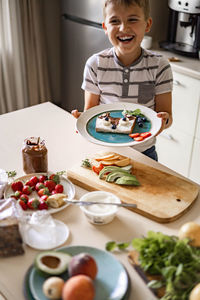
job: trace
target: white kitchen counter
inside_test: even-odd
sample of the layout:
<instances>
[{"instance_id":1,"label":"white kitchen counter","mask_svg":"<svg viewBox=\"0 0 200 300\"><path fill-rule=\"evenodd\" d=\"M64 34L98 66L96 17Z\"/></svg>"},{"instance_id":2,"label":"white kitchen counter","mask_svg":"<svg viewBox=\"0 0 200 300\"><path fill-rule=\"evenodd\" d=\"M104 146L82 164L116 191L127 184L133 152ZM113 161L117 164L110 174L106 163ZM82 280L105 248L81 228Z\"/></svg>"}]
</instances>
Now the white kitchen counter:
<instances>
[{"instance_id":1,"label":"white kitchen counter","mask_svg":"<svg viewBox=\"0 0 200 300\"><path fill-rule=\"evenodd\" d=\"M200 79L200 60L196 59L197 58L192 58L184 56L159 48L155 47L156 48L150 49L150 51L154 51L168 58L175 57L181 60L177 62L170 62L171 65L173 70L183 74L186 75L190 76L197 79Z\"/></svg>"}]
</instances>

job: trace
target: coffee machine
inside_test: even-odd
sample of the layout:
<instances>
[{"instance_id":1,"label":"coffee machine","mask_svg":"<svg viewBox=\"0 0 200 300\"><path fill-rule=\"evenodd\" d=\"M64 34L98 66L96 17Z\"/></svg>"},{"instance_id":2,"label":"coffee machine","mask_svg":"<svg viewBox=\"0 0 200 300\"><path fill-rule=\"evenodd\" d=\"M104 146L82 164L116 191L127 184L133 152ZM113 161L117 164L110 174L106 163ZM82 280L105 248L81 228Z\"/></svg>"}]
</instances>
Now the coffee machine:
<instances>
[{"instance_id":1,"label":"coffee machine","mask_svg":"<svg viewBox=\"0 0 200 300\"><path fill-rule=\"evenodd\" d=\"M167 41L161 42L159 43L161 48L190 57L199 58L200 44L200 0L168 0L169 11L169 15L168 34Z\"/></svg>"}]
</instances>

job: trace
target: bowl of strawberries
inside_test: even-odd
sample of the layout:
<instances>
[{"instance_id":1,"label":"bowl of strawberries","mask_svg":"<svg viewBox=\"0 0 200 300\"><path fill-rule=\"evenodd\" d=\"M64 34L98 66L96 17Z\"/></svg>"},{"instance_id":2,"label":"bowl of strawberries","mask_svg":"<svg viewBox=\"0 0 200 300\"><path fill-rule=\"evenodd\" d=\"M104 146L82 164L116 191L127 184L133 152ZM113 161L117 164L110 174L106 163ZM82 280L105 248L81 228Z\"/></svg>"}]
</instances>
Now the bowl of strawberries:
<instances>
[{"instance_id":1,"label":"bowl of strawberries","mask_svg":"<svg viewBox=\"0 0 200 300\"><path fill-rule=\"evenodd\" d=\"M67 200L73 199L75 194L75 190L74 186L62 173L56 172L58 173L34 173L23 176L16 179L6 187L4 194L4 198L11 198L15 199L18 205L25 211L29 213L38 210L47 210L51 213L55 213L63 209L68 206ZM56 195L55 199L58 203L57 208L55 205L55 200L53 207L51 203L54 196L52 195ZM58 198L61 201L57 201Z\"/></svg>"}]
</instances>

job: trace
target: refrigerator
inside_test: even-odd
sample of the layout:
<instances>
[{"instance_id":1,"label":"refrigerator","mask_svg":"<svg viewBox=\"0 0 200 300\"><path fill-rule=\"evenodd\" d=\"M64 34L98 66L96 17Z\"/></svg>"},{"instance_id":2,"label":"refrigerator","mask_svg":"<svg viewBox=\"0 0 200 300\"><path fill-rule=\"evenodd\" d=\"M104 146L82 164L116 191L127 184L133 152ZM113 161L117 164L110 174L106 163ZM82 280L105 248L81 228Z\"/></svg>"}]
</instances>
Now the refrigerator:
<instances>
[{"instance_id":1,"label":"refrigerator","mask_svg":"<svg viewBox=\"0 0 200 300\"><path fill-rule=\"evenodd\" d=\"M65 110L70 111L76 107L79 111L83 111L84 105L84 92L81 88L83 77L84 67L87 59L93 54L112 46L104 32L101 25L103 20L102 7L102 0L61 0L61 59L62 63L61 68L61 105Z\"/></svg>"}]
</instances>

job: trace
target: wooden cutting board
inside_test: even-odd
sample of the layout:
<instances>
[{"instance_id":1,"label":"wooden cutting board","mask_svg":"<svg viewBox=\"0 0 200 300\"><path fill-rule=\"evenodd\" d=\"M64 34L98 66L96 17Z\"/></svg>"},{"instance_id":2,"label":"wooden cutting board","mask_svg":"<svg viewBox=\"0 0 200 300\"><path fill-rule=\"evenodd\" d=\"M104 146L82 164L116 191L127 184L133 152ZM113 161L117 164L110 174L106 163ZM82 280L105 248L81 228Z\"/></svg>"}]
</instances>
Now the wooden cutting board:
<instances>
[{"instance_id":1,"label":"wooden cutting board","mask_svg":"<svg viewBox=\"0 0 200 300\"><path fill-rule=\"evenodd\" d=\"M131 160L133 167L133 173L139 181L141 185L137 187L133 186L122 186L112 183L107 182L103 179L99 179L98 175L90 169L81 167L81 162L67 171L68 178L75 184L90 191L99 190L107 191L115 194L125 203L136 203L138 207L129 209L144 216L160 223L166 223L174 221L188 211L198 196L199 190L198 186L186 180L167 173L143 164Z\"/></svg>"}]
</instances>

